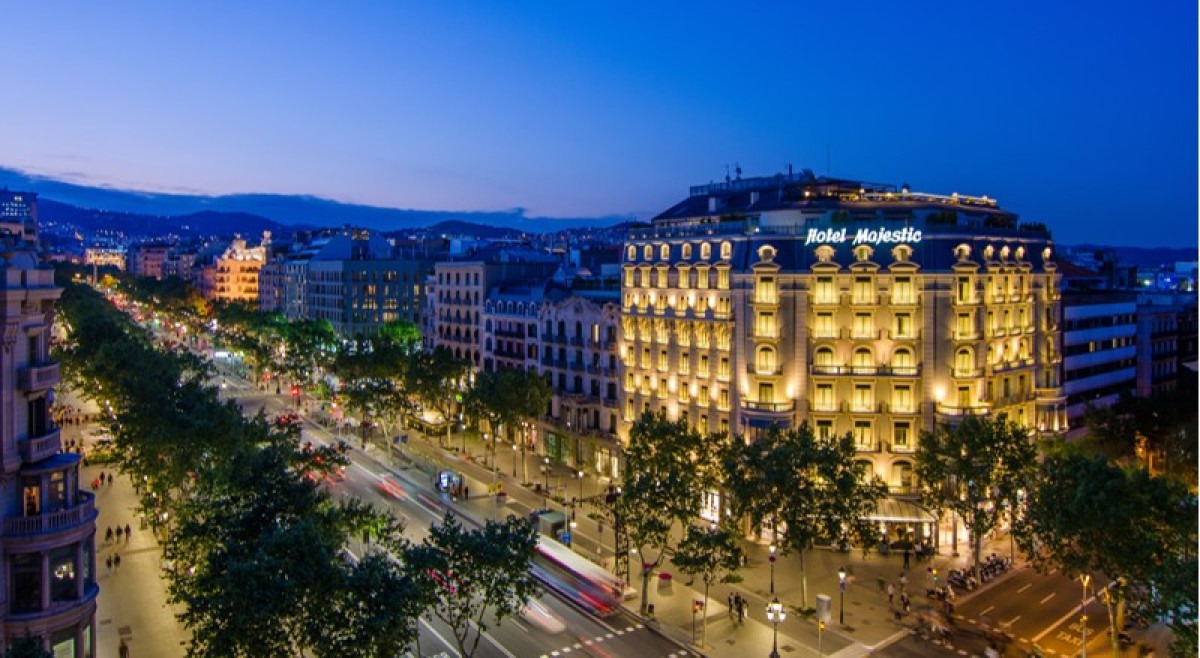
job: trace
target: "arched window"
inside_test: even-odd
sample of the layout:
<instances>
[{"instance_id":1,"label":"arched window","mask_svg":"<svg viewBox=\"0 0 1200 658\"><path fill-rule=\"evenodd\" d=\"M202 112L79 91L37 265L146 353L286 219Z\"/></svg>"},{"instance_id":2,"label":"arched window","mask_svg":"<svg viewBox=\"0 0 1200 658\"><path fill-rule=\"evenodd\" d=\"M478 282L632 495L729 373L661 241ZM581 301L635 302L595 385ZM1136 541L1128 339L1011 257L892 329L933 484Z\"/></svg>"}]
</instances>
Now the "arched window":
<instances>
[{"instance_id":1,"label":"arched window","mask_svg":"<svg viewBox=\"0 0 1200 658\"><path fill-rule=\"evenodd\" d=\"M902 348L896 350L893 356L892 364L894 368L914 368L914 359L912 351L906 348Z\"/></svg>"},{"instance_id":2,"label":"arched window","mask_svg":"<svg viewBox=\"0 0 1200 658\"><path fill-rule=\"evenodd\" d=\"M954 366L955 371L959 373L964 373L974 370L974 359L972 351L968 348L961 348L956 352Z\"/></svg>"},{"instance_id":3,"label":"arched window","mask_svg":"<svg viewBox=\"0 0 1200 658\"><path fill-rule=\"evenodd\" d=\"M729 242L722 242L720 249L720 258L723 260L728 260L732 258L732 244Z\"/></svg>"},{"instance_id":4,"label":"arched window","mask_svg":"<svg viewBox=\"0 0 1200 658\"><path fill-rule=\"evenodd\" d=\"M892 465L892 472L891 485L903 491L909 491L916 486L916 481L912 465L906 461L898 461Z\"/></svg>"},{"instance_id":5,"label":"arched window","mask_svg":"<svg viewBox=\"0 0 1200 658\"><path fill-rule=\"evenodd\" d=\"M636 246L630 245L627 249L627 261L635 261L637 257Z\"/></svg>"},{"instance_id":6,"label":"arched window","mask_svg":"<svg viewBox=\"0 0 1200 658\"><path fill-rule=\"evenodd\" d=\"M874 366L873 357L870 349L861 346L854 351L852 365L857 368L868 368Z\"/></svg>"},{"instance_id":7,"label":"arched window","mask_svg":"<svg viewBox=\"0 0 1200 658\"><path fill-rule=\"evenodd\" d=\"M856 460L856 465L861 465L863 469L863 478L868 481L875 475L874 464L868 460L861 460Z\"/></svg>"},{"instance_id":8,"label":"arched window","mask_svg":"<svg viewBox=\"0 0 1200 658\"><path fill-rule=\"evenodd\" d=\"M660 252L659 256L661 260L665 261L670 259L670 247L667 243L660 246Z\"/></svg>"},{"instance_id":9,"label":"arched window","mask_svg":"<svg viewBox=\"0 0 1200 658\"><path fill-rule=\"evenodd\" d=\"M768 346L763 346L758 348L756 356L756 364L758 372L774 372L776 365L776 354L774 349Z\"/></svg>"},{"instance_id":10,"label":"arched window","mask_svg":"<svg viewBox=\"0 0 1200 658\"><path fill-rule=\"evenodd\" d=\"M681 258L685 260L692 258L692 246L689 242L682 245L681 252Z\"/></svg>"},{"instance_id":11,"label":"arched window","mask_svg":"<svg viewBox=\"0 0 1200 658\"><path fill-rule=\"evenodd\" d=\"M653 249L652 245L645 245L643 249L643 259L649 261L653 259Z\"/></svg>"},{"instance_id":12,"label":"arched window","mask_svg":"<svg viewBox=\"0 0 1200 658\"><path fill-rule=\"evenodd\" d=\"M708 243L701 243L700 248L700 258L703 260L707 260L711 258L711 245Z\"/></svg>"},{"instance_id":13,"label":"arched window","mask_svg":"<svg viewBox=\"0 0 1200 658\"><path fill-rule=\"evenodd\" d=\"M829 367L834 365L834 354L832 349L828 347L823 347L817 349L814 355L814 364L818 366Z\"/></svg>"}]
</instances>

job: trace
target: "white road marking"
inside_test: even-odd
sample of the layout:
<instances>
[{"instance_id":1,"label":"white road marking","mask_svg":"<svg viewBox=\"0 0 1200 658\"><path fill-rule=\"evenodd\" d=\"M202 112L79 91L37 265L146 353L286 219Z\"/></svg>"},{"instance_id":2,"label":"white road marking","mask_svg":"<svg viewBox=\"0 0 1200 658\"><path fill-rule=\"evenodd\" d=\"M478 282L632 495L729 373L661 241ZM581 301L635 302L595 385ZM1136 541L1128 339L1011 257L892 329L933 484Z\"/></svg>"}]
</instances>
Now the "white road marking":
<instances>
[{"instance_id":1,"label":"white road marking","mask_svg":"<svg viewBox=\"0 0 1200 658\"><path fill-rule=\"evenodd\" d=\"M1046 628L1040 633L1033 638L1031 642L1035 644L1040 641L1043 637L1062 624L1070 619L1075 618L1078 614L1078 610L1073 610L1068 612ZM1082 603L1085 607L1095 600L1094 595Z\"/></svg>"},{"instance_id":2,"label":"white road marking","mask_svg":"<svg viewBox=\"0 0 1200 658\"><path fill-rule=\"evenodd\" d=\"M630 633L628 632L633 632L635 631L635 627L631 626L625 629L625 632Z\"/></svg>"},{"instance_id":3,"label":"white road marking","mask_svg":"<svg viewBox=\"0 0 1200 658\"><path fill-rule=\"evenodd\" d=\"M986 615L989 612L994 609L994 605L983 610L978 614L982 615Z\"/></svg>"},{"instance_id":4,"label":"white road marking","mask_svg":"<svg viewBox=\"0 0 1200 658\"><path fill-rule=\"evenodd\" d=\"M461 654L439 633L434 629L432 625L427 622L422 618L420 618L420 622L431 632L452 652L454 656L461 658Z\"/></svg>"},{"instance_id":5,"label":"white road marking","mask_svg":"<svg viewBox=\"0 0 1200 658\"><path fill-rule=\"evenodd\" d=\"M614 633L611 632L606 635L607 639L611 639L614 637Z\"/></svg>"},{"instance_id":6,"label":"white road marking","mask_svg":"<svg viewBox=\"0 0 1200 658\"><path fill-rule=\"evenodd\" d=\"M1010 626L1022 617L1019 615L1005 622L1002 622L1002 625L1006 626Z\"/></svg>"},{"instance_id":7,"label":"white road marking","mask_svg":"<svg viewBox=\"0 0 1200 658\"><path fill-rule=\"evenodd\" d=\"M582 648L582 644L580 643L575 643L573 646L574 649L578 650Z\"/></svg>"},{"instance_id":8,"label":"white road marking","mask_svg":"<svg viewBox=\"0 0 1200 658\"><path fill-rule=\"evenodd\" d=\"M1026 590L1032 587L1032 583L1025 585L1017 590L1017 593L1022 593Z\"/></svg>"},{"instance_id":9,"label":"white road marking","mask_svg":"<svg viewBox=\"0 0 1200 658\"><path fill-rule=\"evenodd\" d=\"M1047 596L1043 598L1039 603L1044 605L1044 604L1055 596L1057 594L1052 592Z\"/></svg>"}]
</instances>

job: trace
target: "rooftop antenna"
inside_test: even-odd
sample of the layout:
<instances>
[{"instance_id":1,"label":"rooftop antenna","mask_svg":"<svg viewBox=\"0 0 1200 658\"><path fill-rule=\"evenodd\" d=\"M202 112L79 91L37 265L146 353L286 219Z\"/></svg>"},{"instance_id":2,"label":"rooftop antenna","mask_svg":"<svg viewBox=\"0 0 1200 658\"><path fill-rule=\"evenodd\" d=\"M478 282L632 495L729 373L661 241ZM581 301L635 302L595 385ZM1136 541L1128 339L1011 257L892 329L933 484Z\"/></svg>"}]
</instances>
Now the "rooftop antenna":
<instances>
[{"instance_id":1,"label":"rooftop antenna","mask_svg":"<svg viewBox=\"0 0 1200 658\"><path fill-rule=\"evenodd\" d=\"M742 167L741 169L740 164L735 163L735 169L736 179L739 180L741 179L742 171Z\"/></svg>"},{"instance_id":2,"label":"rooftop antenna","mask_svg":"<svg viewBox=\"0 0 1200 658\"><path fill-rule=\"evenodd\" d=\"M726 171L725 180L726 184L728 184L731 180L729 173L729 166L727 163L725 166Z\"/></svg>"}]
</instances>

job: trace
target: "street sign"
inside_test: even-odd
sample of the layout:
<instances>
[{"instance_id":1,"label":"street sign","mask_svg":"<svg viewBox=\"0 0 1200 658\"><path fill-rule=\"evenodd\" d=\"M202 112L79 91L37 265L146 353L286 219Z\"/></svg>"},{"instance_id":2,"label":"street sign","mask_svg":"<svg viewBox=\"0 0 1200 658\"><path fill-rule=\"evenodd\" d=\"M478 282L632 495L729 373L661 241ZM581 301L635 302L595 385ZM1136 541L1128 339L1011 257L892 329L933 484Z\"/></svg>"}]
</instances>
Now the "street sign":
<instances>
[{"instance_id":1,"label":"street sign","mask_svg":"<svg viewBox=\"0 0 1200 658\"><path fill-rule=\"evenodd\" d=\"M816 600L817 618L822 623L829 623L831 620L831 597L824 594L818 594Z\"/></svg>"},{"instance_id":2,"label":"street sign","mask_svg":"<svg viewBox=\"0 0 1200 658\"><path fill-rule=\"evenodd\" d=\"M699 613L704 610L704 601L700 600L693 600L693 605L692 610L693 614Z\"/></svg>"}]
</instances>

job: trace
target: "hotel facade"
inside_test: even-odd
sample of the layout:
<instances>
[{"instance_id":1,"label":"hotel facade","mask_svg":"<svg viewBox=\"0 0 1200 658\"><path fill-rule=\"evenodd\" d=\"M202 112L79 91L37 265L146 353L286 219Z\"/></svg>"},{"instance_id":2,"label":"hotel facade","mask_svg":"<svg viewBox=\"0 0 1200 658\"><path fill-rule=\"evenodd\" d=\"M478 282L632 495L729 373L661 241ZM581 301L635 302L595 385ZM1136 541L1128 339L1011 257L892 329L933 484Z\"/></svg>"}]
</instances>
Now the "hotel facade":
<instances>
[{"instance_id":1,"label":"hotel facade","mask_svg":"<svg viewBox=\"0 0 1200 658\"><path fill-rule=\"evenodd\" d=\"M914 477L914 453L921 432L974 415L994 416L1002 413L1042 435L1059 435L1067 430L1066 401L1061 388L1061 297L1050 237L1043 225L1024 224L989 198L922 194L896 187L817 177L807 171L693 187L688 197L653 219L651 228L632 232L622 254L620 357L622 436L643 412L661 412L708 432L727 432L749 438L771 426L794 427L807 422L821 435L853 434L860 460L888 484L891 495L874 516L890 539L947 540L930 515L915 504L921 486ZM723 511L720 491L706 494L703 516L715 519Z\"/></svg>"}]
</instances>

